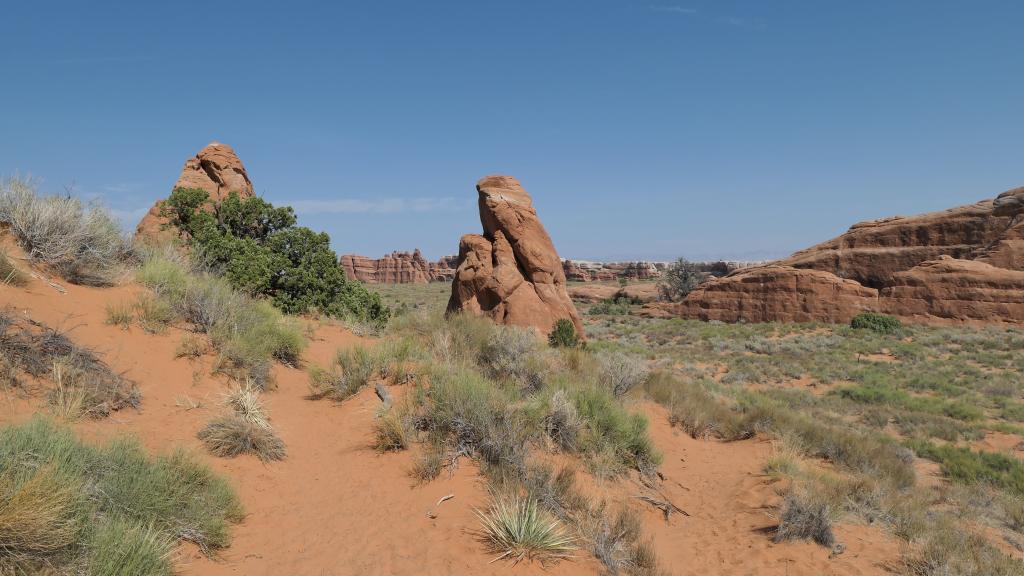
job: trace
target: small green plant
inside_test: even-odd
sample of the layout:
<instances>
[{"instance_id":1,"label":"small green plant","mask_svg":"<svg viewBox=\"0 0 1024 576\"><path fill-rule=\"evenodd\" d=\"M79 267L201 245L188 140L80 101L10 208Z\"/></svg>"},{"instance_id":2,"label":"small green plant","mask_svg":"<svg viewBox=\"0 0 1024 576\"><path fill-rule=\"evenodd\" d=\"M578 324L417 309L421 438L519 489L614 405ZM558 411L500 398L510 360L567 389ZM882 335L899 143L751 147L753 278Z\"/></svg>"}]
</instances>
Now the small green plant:
<instances>
[{"instance_id":1,"label":"small green plant","mask_svg":"<svg viewBox=\"0 0 1024 576\"><path fill-rule=\"evenodd\" d=\"M919 456L939 463L947 477L969 484L986 483L1002 488L1018 496L1024 495L1024 464L1019 459L996 452L975 451L967 447L948 445L939 445L924 441L913 441L908 444Z\"/></svg>"},{"instance_id":2,"label":"small green plant","mask_svg":"<svg viewBox=\"0 0 1024 576\"><path fill-rule=\"evenodd\" d=\"M337 351L333 365L327 370L315 366L310 368L310 397L314 399L327 398L337 401L343 401L357 392L368 383L375 373L379 373L379 365L377 356L370 350L359 345Z\"/></svg>"},{"instance_id":3,"label":"small green plant","mask_svg":"<svg viewBox=\"0 0 1024 576\"><path fill-rule=\"evenodd\" d=\"M139 323L146 332L157 334L162 333L175 321L176 315L170 304L164 300L149 294L142 294L137 299L134 305L134 309L137 315Z\"/></svg>"},{"instance_id":4,"label":"small green plant","mask_svg":"<svg viewBox=\"0 0 1024 576\"><path fill-rule=\"evenodd\" d=\"M568 558L576 547L575 540L565 529L557 519L540 510L535 500L518 497L497 497L487 512L476 512L483 528L482 537L493 551L500 554L496 559L510 559L516 563L524 559L547 561Z\"/></svg>"},{"instance_id":5,"label":"small green plant","mask_svg":"<svg viewBox=\"0 0 1024 576\"><path fill-rule=\"evenodd\" d=\"M902 324L899 319L894 317L875 313L860 313L853 317L850 324L852 328L869 330L881 334L898 334L902 329Z\"/></svg>"},{"instance_id":6,"label":"small green plant","mask_svg":"<svg viewBox=\"0 0 1024 576\"><path fill-rule=\"evenodd\" d=\"M553 347L562 347L573 348L579 346L580 342L574 325L572 321L568 319L558 319L548 338L549 344Z\"/></svg>"}]
</instances>

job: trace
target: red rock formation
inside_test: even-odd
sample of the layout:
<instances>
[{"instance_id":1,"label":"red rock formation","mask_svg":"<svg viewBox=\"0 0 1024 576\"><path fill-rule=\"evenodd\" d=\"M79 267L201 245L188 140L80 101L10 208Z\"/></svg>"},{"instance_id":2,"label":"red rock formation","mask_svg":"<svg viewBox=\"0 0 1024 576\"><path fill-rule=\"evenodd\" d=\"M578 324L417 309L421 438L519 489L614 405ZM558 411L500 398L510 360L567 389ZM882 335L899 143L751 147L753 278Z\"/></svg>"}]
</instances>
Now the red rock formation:
<instances>
[{"instance_id":1,"label":"red rock formation","mask_svg":"<svg viewBox=\"0 0 1024 576\"><path fill-rule=\"evenodd\" d=\"M219 201L227 197L232 192L236 192L243 198L255 196L252 184L242 163L230 146L212 141L195 156L187 160L177 181L171 190L182 188L203 189L209 194L212 201ZM164 201L160 200L150 209L137 226L136 237L153 239L170 236L172 232L162 229L167 220L159 214Z\"/></svg>"},{"instance_id":2,"label":"red rock formation","mask_svg":"<svg viewBox=\"0 0 1024 576\"><path fill-rule=\"evenodd\" d=\"M593 279L589 271L580 266L579 264L571 260L563 260L563 271L568 281L589 282Z\"/></svg>"},{"instance_id":3,"label":"red rock formation","mask_svg":"<svg viewBox=\"0 0 1024 576\"><path fill-rule=\"evenodd\" d=\"M845 234L824 243L798 252L777 263L783 265L829 271L841 277L855 280L865 285L880 288L888 284L895 273L909 269L922 262L946 255L956 258L973 259L992 244L999 241L1010 226L1014 216L1008 213L997 214L992 199L970 205L911 217L898 216L854 224Z\"/></svg>"},{"instance_id":4,"label":"red rock formation","mask_svg":"<svg viewBox=\"0 0 1024 576\"><path fill-rule=\"evenodd\" d=\"M454 277L455 270L452 264L455 256L444 257L437 262L428 262L417 248L414 252L394 252L379 259L375 259L351 254L341 256L339 262L348 277L368 283L424 283L434 281L448 281Z\"/></svg>"},{"instance_id":5,"label":"red rock formation","mask_svg":"<svg viewBox=\"0 0 1024 576\"><path fill-rule=\"evenodd\" d=\"M708 282L695 289L679 306L683 317L730 322L796 322L845 320L860 312L874 309L877 302L877 291L850 280L840 278L828 272L813 270L802 270L791 267L770 265L762 267L742 269L734 272L721 279Z\"/></svg>"},{"instance_id":6,"label":"red rock formation","mask_svg":"<svg viewBox=\"0 0 1024 576\"><path fill-rule=\"evenodd\" d=\"M844 323L861 310L875 310L921 322L971 321L1024 323L1024 187L1000 194L996 199L913 217L895 217L855 224L847 233L768 266L743 269L703 285L686 297L680 308L684 317L730 321L770 321L815 320Z\"/></svg>"},{"instance_id":7,"label":"red rock formation","mask_svg":"<svg viewBox=\"0 0 1024 576\"><path fill-rule=\"evenodd\" d=\"M438 261L430 264L430 272L432 279L439 281L453 281L458 265L458 255L442 256Z\"/></svg>"},{"instance_id":8,"label":"red rock formation","mask_svg":"<svg viewBox=\"0 0 1024 576\"><path fill-rule=\"evenodd\" d=\"M479 181L477 187L483 235L467 234L461 238L457 269L448 306L448 313L465 312L484 315L499 323L534 328L545 334L551 330L558 319L571 319L579 334L583 335L583 327L578 314L566 291L566 281L561 262L550 238L537 216L530 197L517 180L507 176L488 176Z\"/></svg>"},{"instance_id":9,"label":"red rock formation","mask_svg":"<svg viewBox=\"0 0 1024 576\"><path fill-rule=\"evenodd\" d=\"M631 280L645 280L656 279L661 277L668 264L642 261L630 262L611 262L607 263L566 260L563 263L563 270L568 280L573 281L587 282L597 280L616 280L620 278L625 278Z\"/></svg>"},{"instance_id":10,"label":"red rock formation","mask_svg":"<svg viewBox=\"0 0 1024 576\"><path fill-rule=\"evenodd\" d=\"M649 282L622 286L603 284L582 284L572 285L567 288L567 292L574 301L594 303L621 297L629 298L644 303L654 302L658 300L660 295L657 283Z\"/></svg>"},{"instance_id":11,"label":"red rock formation","mask_svg":"<svg viewBox=\"0 0 1024 576\"><path fill-rule=\"evenodd\" d=\"M939 319L954 321L993 321L1024 322L1024 271L996 267L979 260L972 261L943 256L936 260L925 262L909 270L896 273L891 286L880 290L880 304L882 311L913 320L932 321Z\"/></svg>"}]
</instances>

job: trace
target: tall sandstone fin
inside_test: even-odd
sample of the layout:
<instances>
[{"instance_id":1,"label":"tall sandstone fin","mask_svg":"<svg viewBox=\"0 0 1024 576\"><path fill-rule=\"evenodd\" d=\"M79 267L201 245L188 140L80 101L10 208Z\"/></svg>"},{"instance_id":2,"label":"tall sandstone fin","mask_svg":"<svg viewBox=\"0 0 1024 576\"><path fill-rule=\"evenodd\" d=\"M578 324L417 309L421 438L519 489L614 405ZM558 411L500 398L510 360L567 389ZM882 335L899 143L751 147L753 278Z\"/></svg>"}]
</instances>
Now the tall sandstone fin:
<instances>
[{"instance_id":1,"label":"tall sandstone fin","mask_svg":"<svg viewBox=\"0 0 1024 576\"><path fill-rule=\"evenodd\" d=\"M539 219L530 196L515 178L508 176L488 176L477 182L480 216L484 234L467 234L461 238L457 265L448 307L448 313L465 312L486 316L499 323L534 328L545 334L550 332L558 319L570 319L575 326L578 334L583 335L583 326L577 311L566 290L566 278L561 261L549 235Z\"/></svg>"}]
</instances>

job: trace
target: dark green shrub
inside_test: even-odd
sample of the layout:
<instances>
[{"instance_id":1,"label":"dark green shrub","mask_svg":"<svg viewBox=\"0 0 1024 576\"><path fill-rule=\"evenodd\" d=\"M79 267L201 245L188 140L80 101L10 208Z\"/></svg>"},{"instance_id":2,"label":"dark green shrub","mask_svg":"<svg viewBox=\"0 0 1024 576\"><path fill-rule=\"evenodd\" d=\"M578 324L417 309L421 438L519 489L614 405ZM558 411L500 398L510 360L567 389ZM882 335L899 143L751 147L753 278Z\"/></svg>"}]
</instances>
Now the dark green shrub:
<instances>
[{"instance_id":1,"label":"dark green shrub","mask_svg":"<svg viewBox=\"0 0 1024 576\"><path fill-rule=\"evenodd\" d=\"M628 315L630 312L630 306L635 303L633 299L626 297L617 297L604 300L592 306L588 311L588 315Z\"/></svg>"},{"instance_id":2,"label":"dark green shrub","mask_svg":"<svg viewBox=\"0 0 1024 576\"><path fill-rule=\"evenodd\" d=\"M901 331L902 325L898 319L890 316L874 313L860 313L853 317L851 321L851 327L855 329L865 329L884 334L895 334Z\"/></svg>"},{"instance_id":3,"label":"dark green shrub","mask_svg":"<svg viewBox=\"0 0 1024 576\"><path fill-rule=\"evenodd\" d=\"M268 297L278 308L288 313L303 313L314 310L332 316L350 318L380 324L387 322L390 311L377 294L369 291L358 281L346 279L326 233L316 233L308 228L296 226L296 218L290 206L277 208L258 197L242 199L234 192L221 202L210 204L206 191L180 188L174 191L161 212L189 243L204 264L225 276L233 286L252 295Z\"/></svg>"},{"instance_id":4,"label":"dark green shrub","mask_svg":"<svg viewBox=\"0 0 1024 576\"><path fill-rule=\"evenodd\" d=\"M555 324L554 328L549 335L549 344L553 347L567 347L571 348L579 346L579 339L572 321L568 319L559 319Z\"/></svg>"},{"instance_id":5,"label":"dark green shrub","mask_svg":"<svg viewBox=\"0 0 1024 576\"><path fill-rule=\"evenodd\" d=\"M659 290L663 299L672 302L682 301L690 292L707 279L708 274L702 270L700 265L689 261L684 258L680 258L667 269L663 280L659 285Z\"/></svg>"}]
</instances>

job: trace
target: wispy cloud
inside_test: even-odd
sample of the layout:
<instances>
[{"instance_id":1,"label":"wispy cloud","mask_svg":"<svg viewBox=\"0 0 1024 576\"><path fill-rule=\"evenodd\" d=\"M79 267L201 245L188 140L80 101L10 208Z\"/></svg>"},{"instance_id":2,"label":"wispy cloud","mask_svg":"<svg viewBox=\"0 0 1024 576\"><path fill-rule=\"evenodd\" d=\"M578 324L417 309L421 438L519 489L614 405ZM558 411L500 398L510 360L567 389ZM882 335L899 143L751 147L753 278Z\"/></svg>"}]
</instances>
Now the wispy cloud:
<instances>
[{"instance_id":1,"label":"wispy cloud","mask_svg":"<svg viewBox=\"0 0 1024 576\"><path fill-rule=\"evenodd\" d=\"M651 5L649 8L653 11L658 12L680 14L695 14L699 11L694 8L690 8L677 5Z\"/></svg>"},{"instance_id":2,"label":"wispy cloud","mask_svg":"<svg viewBox=\"0 0 1024 576\"><path fill-rule=\"evenodd\" d=\"M738 17L724 17L719 18L719 22L735 27L740 28L754 30L763 30L767 28L767 26L764 22L756 21Z\"/></svg>"},{"instance_id":3,"label":"wispy cloud","mask_svg":"<svg viewBox=\"0 0 1024 576\"><path fill-rule=\"evenodd\" d=\"M405 212L423 213L428 212L447 212L465 210L471 206L471 202L458 200L453 197L422 197L418 198L382 198L370 199L344 198L325 200L297 200L289 202L298 214L387 214Z\"/></svg>"},{"instance_id":4,"label":"wispy cloud","mask_svg":"<svg viewBox=\"0 0 1024 576\"><path fill-rule=\"evenodd\" d=\"M155 60L152 57L139 55L107 55L105 56L76 56L56 59L55 62L59 64L70 64L74 65L87 64L108 64L149 62Z\"/></svg>"}]
</instances>

